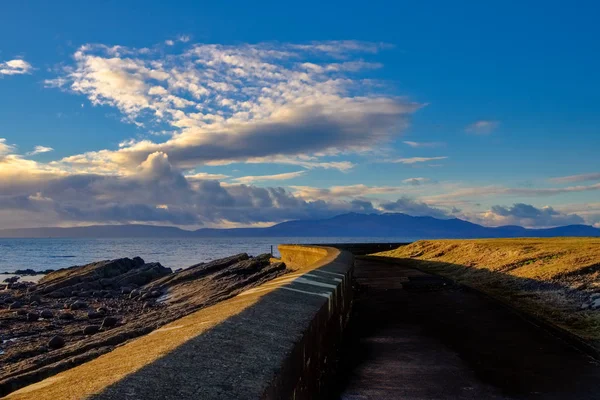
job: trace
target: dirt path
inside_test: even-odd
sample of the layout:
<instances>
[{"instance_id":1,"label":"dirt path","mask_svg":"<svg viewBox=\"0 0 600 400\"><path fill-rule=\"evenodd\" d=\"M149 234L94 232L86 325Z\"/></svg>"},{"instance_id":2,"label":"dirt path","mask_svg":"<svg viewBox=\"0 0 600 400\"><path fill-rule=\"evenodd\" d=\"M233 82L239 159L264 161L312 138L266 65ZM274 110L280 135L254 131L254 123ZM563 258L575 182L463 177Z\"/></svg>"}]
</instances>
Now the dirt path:
<instances>
[{"instance_id":1,"label":"dirt path","mask_svg":"<svg viewBox=\"0 0 600 400\"><path fill-rule=\"evenodd\" d=\"M533 325L506 308L482 296L454 285L450 281L423 273L413 268L419 261L408 261L404 264L396 265L357 258L355 274L359 287L349 339L342 362L347 368L341 383L340 398L349 400L378 399L475 399L514 398L551 399L597 399L600 392L600 364L571 346L542 329Z\"/></svg>"}]
</instances>

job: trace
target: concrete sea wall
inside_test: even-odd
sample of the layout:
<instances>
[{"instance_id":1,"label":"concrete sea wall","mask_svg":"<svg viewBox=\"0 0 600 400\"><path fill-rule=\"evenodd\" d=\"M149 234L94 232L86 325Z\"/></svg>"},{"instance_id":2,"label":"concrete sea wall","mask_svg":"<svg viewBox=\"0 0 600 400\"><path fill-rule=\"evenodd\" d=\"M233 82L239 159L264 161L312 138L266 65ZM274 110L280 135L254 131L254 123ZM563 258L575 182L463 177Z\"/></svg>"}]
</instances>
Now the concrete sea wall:
<instances>
[{"instance_id":1,"label":"concrete sea wall","mask_svg":"<svg viewBox=\"0 0 600 400\"><path fill-rule=\"evenodd\" d=\"M318 398L325 393L328 381L335 369L335 359L350 312L352 301L352 287L353 257L351 253L330 247L281 245L279 249L283 259L292 272L219 303L177 320L91 361L19 390L9 395L10 399L150 399L257 399Z\"/></svg>"}]
</instances>

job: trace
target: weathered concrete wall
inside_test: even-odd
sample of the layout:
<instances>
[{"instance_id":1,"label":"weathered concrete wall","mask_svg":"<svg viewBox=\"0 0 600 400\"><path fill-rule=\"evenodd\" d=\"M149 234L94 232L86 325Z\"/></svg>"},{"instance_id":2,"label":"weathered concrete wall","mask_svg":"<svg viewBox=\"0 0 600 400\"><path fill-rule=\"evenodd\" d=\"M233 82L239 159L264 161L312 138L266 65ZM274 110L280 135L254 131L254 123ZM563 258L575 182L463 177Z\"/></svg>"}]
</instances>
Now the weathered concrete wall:
<instances>
[{"instance_id":1,"label":"weathered concrete wall","mask_svg":"<svg viewBox=\"0 0 600 400\"><path fill-rule=\"evenodd\" d=\"M301 340L295 344L292 352L282 365L282 369L265 393L264 399L317 399L327 394L327 388L331 386L331 380L334 376L337 368L336 361L341 344L343 332L346 327L351 312L353 290L352 285L352 276L354 264L354 259L351 253L341 251L334 259L308 275L313 278L317 277L317 271L322 277L329 276L335 283L335 288L331 287L328 293L328 301L323 303L308 326ZM308 266L323 258L325 252L331 252L331 248L289 245L280 245L279 250L284 261L292 267L297 266Z\"/></svg>"},{"instance_id":2,"label":"weathered concrete wall","mask_svg":"<svg viewBox=\"0 0 600 400\"><path fill-rule=\"evenodd\" d=\"M288 246L282 246L283 259L288 260L293 272L242 293L235 297L184 317L89 362L12 393L8 399L80 399L84 398L105 399L254 399L319 398L334 366L335 353L350 311L352 295L351 278L353 267L353 255L333 248Z\"/></svg>"},{"instance_id":3,"label":"weathered concrete wall","mask_svg":"<svg viewBox=\"0 0 600 400\"><path fill-rule=\"evenodd\" d=\"M345 243L323 244L318 245L320 246L329 247L333 247L338 249L347 251L351 253L356 256L366 255L384 251L387 251L395 249L401 246L405 246L411 243L409 242L395 242L393 243Z\"/></svg>"}]
</instances>

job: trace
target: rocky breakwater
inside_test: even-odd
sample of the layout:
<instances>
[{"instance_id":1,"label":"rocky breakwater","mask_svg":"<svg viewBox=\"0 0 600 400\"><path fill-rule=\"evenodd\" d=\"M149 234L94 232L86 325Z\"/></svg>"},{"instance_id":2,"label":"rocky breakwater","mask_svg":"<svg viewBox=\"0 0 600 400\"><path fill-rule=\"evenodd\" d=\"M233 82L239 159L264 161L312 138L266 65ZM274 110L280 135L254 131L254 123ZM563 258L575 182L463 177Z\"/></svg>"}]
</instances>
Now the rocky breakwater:
<instances>
[{"instance_id":1,"label":"rocky breakwater","mask_svg":"<svg viewBox=\"0 0 600 400\"><path fill-rule=\"evenodd\" d=\"M158 263L146 263L139 257L97 262L56 271L47 275L37 284L14 281L6 284L0 292L0 396L92 359L131 339L147 334L163 325L197 310L214 304L286 273L286 265L280 262L271 263L269 254L251 257L243 253L229 257L195 265L174 272Z\"/></svg>"}]
</instances>

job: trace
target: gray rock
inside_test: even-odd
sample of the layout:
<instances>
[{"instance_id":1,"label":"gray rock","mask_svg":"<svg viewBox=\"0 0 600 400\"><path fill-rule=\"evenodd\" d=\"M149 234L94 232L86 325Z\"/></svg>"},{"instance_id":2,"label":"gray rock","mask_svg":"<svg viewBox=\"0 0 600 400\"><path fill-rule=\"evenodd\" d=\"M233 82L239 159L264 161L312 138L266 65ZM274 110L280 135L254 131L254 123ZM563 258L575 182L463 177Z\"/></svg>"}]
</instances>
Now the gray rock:
<instances>
[{"instance_id":1,"label":"gray rock","mask_svg":"<svg viewBox=\"0 0 600 400\"><path fill-rule=\"evenodd\" d=\"M48 347L52 349L57 349L62 348L65 344L65 340L60 336L55 336L51 338L48 343Z\"/></svg>"},{"instance_id":2,"label":"gray rock","mask_svg":"<svg viewBox=\"0 0 600 400\"><path fill-rule=\"evenodd\" d=\"M9 305L9 310L13 310L18 309L22 307L21 303L17 301L15 301Z\"/></svg>"},{"instance_id":3,"label":"gray rock","mask_svg":"<svg viewBox=\"0 0 600 400\"><path fill-rule=\"evenodd\" d=\"M87 303L83 302L84 301L77 300L71 304L69 308L72 310L75 310L84 309L88 307Z\"/></svg>"},{"instance_id":4,"label":"gray rock","mask_svg":"<svg viewBox=\"0 0 600 400\"><path fill-rule=\"evenodd\" d=\"M46 309L41 312L40 316L45 319L50 319L54 317L53 311Z\"/></svg>"},{"instance_id":5,"label":"gray rock","mask_svg":"<svg viewBox=\"0 0 600 400\"><path fill-rule=\"evenodd\" d=\"M61 312L58 317L63 320L73 320L75 317L72 313L66 312Z\"/></svg>"},{"instance_id":6,"label":"gray rock","mask_svg":"<svg viewBox=\"0 0 600 400\"><path fill-rule=\"evenodd\" d=\"M96 325L87 325L83 330L83 334L86 335L92 335L100 331L100 326Z\"/></svg>"},{"instance_id":7,"label":"gray rock","mask_svg":"<svg viewBox=\"0 0 600 400\"><path fill-rule=\"evenodd\" d=\"M39 304L43 303L42 302L42 298L40 296L36 295L33 295L29 297L30 302L37 302Z\"/></svg>"},{"instance_id":8,"label":"gray rock","mask_svg":"<svg viewBox=\"0 0 600 400\"><path fill-rule=\"evenodd\" d=\"M99 319L104 317L105 315L106 314L94 311L90 311L89 313L88 311L88 318L91 319Z\"/></svg>"},{"instance_id":9,"label":"gray rock","mask_svg":"<svg viewBox=\"0 0 600 400\"><path fill-rule=\"evenodd\" d=\"M40 316L38 313L34 312L29 312L27 315L27 319L29 322L33 322L38 321L38 320Z\"/></svg>"},{"instance_id":10,"label":"gray rock","mask_svg":"<svg viewBox=\"0 0 600 400\"><path fill-rule=\"evenodd\" d=\"M147 301L143 304L143 310L149 309L154 307L156 302L155 301L154 299L151 299Z\"/></svg>"},{"instance_id":11,"label":"gray rock","mask_svg":"<svg viewBox=\"0 0 600 400\"><path fill-rule=\"evenodd\" d=\"M104 319L101 327L102 329L111 328L117 325L118 323L118 322L117 318L113 317L106 317Z\"/></svg>"},{"instance_id":12,"label":"gray rock","mask_svg":"<svg viewBox=\"0 0 600 400\"><path fill-rule=\"evenodd\" d=\"M600 298L595 299L592 303L591 306L592 309L596 309L600 308Z\"/></svg>"}]
</instances>

